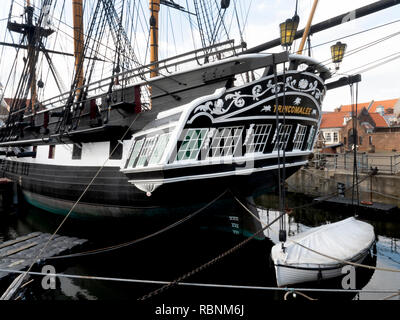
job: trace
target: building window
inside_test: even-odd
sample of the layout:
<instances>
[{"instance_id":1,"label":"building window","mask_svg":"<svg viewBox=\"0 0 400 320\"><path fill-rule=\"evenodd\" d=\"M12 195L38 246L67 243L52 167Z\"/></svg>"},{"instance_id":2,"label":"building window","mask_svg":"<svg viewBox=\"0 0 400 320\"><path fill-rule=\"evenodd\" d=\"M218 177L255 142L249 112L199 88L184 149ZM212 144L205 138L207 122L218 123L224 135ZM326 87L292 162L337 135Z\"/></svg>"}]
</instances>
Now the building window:
<instances>
[{"instance_id":1,"label":"building window","mask_svg":"<svg viewBox=\"0 0 400 320\"><path fill-rule=\"evenodd\" d=\"M276 139L275 145L273 151L284 150L286 150L287 144L289 140L290 134L292 129L292 125L281 125L280 123L279 128L279 130L278 137L276 133L272 142L274 142Z\"/></svg>"},{"instance_id":2,"label":"building window","mask_svg":"<svg viewBox=\"0 0 400 320\"><path fill-rule=\"evenodd\" d=\"M339 133L335 132L333 134L333 142L339 142L339 139L338 134Z\"/></svg>"},{"instance_id":3,"label":"building window","mask_svg":"<svg viewBox=\"0 0 400 320\"><path fill-rule=\"evenodd\" d=\"M295 133L293 150L301 150L303 145L306 133L307 126L302 125L298 124L296 129L296 133Z\"/></svg>"},{"instance_id":4,"label":"building window","mask_svg":"<svg viewBox=\"0 0 400 320\"><path fill-rule=\"evenodd\" d=\"M73 143L72 158L74 160L79 160L81 159L82 151L82 145L75 143L74 145Z\"/></svg>"},{"instance_id":5,"label":"building window","mask_svg":"<svg viewBox=\"0 0 400 320\"><path fill-rule=\"evenodd\" d=\"M54 159L55 155L55 145L49 145L49 149L48 158L50 159Z\"/></svg>"},{"instance_id":6,"label":"building window","mask_svg":"<svg viewBox=\"0 0 400 320\"><path fill-rule=\"evenodd\" d=\"M331 132L325 132L324 137L326 142L331 142Z\"/></svg>"},{"instance_id":7,"label":"building window","mask_svg":"<svg viewBox=\"0 0 400 320\"><path fill-rule=\"evenodd\" d=\"M241 140L243 129L242 125L241 127L227 127L218 129L212 139L211 146L209 150L208 157L220 157L236 155L237 148Z\"/></svg>"},{"instance_id":8,"label":"building window","mask_svg":"<svg viewBox=\"0 0 400 320\"><path fill-rule=\"evenodd\" d=\"M372 136L369 136L369 145L372 145Z\"/></svg>"},{"instance_id":9,"label":"building window","mask_svg":"<svg viewBox=\"0 0 400 320\"><path fill-rule=\"evenodd\" d=\"M359 145L362 145L362 138L363 137L359 136Z\"/></svg>"},{"instance_id":10,"label":"building window","mask_svg":"<svg viewBox=\"0 0 400 320\"><path fill-rule=\"evenodd\" d=\"M188 129L181 144L176 158L178 161L191 159L192 160L197 159L199 152L209 130L204 128L202 129Z\"/></svg>"},{"instance_id":11,"label":"building window","mask_svg":"<svg viewBox=\"0 0 400 320\"><path fill-rule=\"evenodd\" d=\"M267 124L269 125L253 125L253 123L247 131L247 134L245 143L247 147L246 148L246 152L248 153L252 153L263 152L265 148L272 126L273 125Z\"/></svg>"}]
</instances>

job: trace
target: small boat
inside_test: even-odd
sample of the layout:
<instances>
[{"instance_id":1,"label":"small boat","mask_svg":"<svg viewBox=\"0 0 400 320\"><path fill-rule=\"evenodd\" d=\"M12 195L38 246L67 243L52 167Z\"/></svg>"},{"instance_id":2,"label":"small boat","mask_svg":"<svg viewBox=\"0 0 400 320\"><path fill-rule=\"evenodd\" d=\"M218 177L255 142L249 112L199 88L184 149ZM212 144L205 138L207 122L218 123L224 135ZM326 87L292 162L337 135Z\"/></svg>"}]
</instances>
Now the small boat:
<instances>
[{"instance_id":1,"label":"small boat","mask_svg":"<svg viewBox=\"0 0 400 320\"><path fill-rule=\"evenodd\" d=\"M338 277L342 275L342 269L345 264L337 260L344 260L357 263L360 263L364 260L375 240L375 236L373 226L365 222L362 222L352 217L341 221L313 228L295 236L289 238L284 244L284 251L282 248L282 243L277 243L271 250L271 257L274 263L276 274L277 285L280 287ZM336 260L326 257L328 256L338 259ZM317 254L316 252L322 253L323 255Z\"/></svg>"}]
</instances>

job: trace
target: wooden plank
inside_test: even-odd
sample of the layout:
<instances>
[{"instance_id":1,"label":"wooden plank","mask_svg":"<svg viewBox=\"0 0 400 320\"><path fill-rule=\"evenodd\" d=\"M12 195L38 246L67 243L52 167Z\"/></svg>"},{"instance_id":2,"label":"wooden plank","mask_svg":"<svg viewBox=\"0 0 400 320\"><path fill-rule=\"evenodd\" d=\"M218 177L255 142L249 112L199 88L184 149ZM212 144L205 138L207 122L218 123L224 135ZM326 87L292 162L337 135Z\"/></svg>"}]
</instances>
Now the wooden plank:
<instances>
[{"instance_id":1,"label":"wooden plank","mask_svg":"<svg viewBox=\"0 0 400 320\"><path fill-rule=\"evenodd\" d=\"M7 266L7 268L11 268L24 262L26 261L22 259L20 260L16 260L18 261L13 262Z\"/></svg>"},{"instance_id":2,"label":"wooden plank","mask_svg":"<svg viewBox=\"0 0 400 320\"><path fill-rule=\"evenodd\" d=\"M1 244L0 245L0 249L13 245L17 243L31 239L40 235L40 232L35 232L22 237L18 238L17 239L8 241Z\"/></svg>"},{"instance_id":3,"label":"wooden plank","mask_svg":"<svg viewBox=\"0 0 400 320\"><path fill-rule=\"evenodd\" d=\"M37 245L38 243L36 242L34 242L27 245L20 247L16 249L7 251L5 254L0 256L0 258L2 258L10 256L14 254L22 251Z\"/></svg>"},{"instance_id":4,"label":"wooden plank","mask_svg":"<svg viewBox=\"0 0 400 320\"><path fill-rule=\"evenodd\" d=\"M36 258L42 247L50 238L52 234L43 233L37 232L39 233L33 233L16 239L3 244L2 254L0 254L0 267L4 269L21 270L19 271L26 270L32 262L37 263L37 259ZM56 256L67 252L69 253L73 248L81 245L88 241L85 239L80 239L73 237L60 236L55 235L49 243L47 248L42 252L41 259L45 260L50 257ZM10 276L12 273L0 272L0 281ZM11 286L9 292L3 296L5 297L9 296L10 290L12 290L14 286ZM13 245L14 247L7 248Z\"/></svg>"},{"instance_id":5,"label":"wooden plank","mask_svg":"<svg viewBox=\"0 0 400 320\"><path fill-rule=\"evenodd\" d=\"M16 278L14 280L4 293L0 298L0 300L10 300L17 290L22 283L22 282L24 278L24 274L21 274Z\"/></svg>"}]
</instances>

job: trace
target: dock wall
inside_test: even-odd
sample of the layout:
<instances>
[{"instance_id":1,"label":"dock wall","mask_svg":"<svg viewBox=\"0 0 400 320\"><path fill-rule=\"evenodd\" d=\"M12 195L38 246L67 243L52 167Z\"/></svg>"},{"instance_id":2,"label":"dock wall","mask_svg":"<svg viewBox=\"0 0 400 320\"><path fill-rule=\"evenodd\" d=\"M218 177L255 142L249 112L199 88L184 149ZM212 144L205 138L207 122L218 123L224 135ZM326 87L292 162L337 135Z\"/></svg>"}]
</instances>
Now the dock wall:
<instances>
[{"instance_id":1,"label":"dock wall","mask_svg":"<svg viewBox=\"0 0 400 320\"><path fill-rule=\"evenodd\" d=\"M352 198L353 173L344 170L326 169L318 169L314 167L304 167L298 171L292 176L286 180L288 191L305 194L311 196L316 197L334 194L338 192L338 183L343 183L346 189L349 188L345 193L345 197ZM400 176L396 175L382 174L378 174L369 178L367 173L360 173L358 176L360 181L364 179L359 185L360 201L370 201L372 192L372 201L396 205L400 208Z\"/></svg>"}]
</instances>

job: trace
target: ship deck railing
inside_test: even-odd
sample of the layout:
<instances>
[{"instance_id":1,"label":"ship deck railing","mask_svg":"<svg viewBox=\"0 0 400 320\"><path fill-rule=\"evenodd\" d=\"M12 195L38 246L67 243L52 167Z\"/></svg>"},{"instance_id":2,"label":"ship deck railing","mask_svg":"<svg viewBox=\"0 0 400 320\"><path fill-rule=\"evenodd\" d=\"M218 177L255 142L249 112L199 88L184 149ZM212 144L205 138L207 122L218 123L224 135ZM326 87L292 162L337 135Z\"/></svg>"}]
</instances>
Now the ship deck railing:
<instances>
[{"instance_id":1,"label":"ship deck railing","mask_svg":"<svg viewBox=\"0 0 400 320\"><path fill-rule=\"evenodd\" d=\"M238 46L234 46L234 40L229 40L203 48L191 51L153 63L145 65L110 76L93 82L73 90L76 93L82 90L89 89L86 91L93 94L85 100L74 101L72 105L84 103L93 99L99 98L109 93L110 83L118 78L120 85L120 90L128 87L134 86L135 84L143 86L143 83L150 85L151 81L149 77L151 72L157 72L159 75L167 77L175 72L185 70L185 65L200 66L207 63L206 59L210 62L214 62L235 55L236 50L243 48L244 44ZM71 91L67 91L57 96L45 100L40 103L42 110L35 113L40 113L64 107L71 96ZM25 106L13 112L13 114L17 114L25 110ZM142 95L146 100L141 103L146 105L149 95ZM174 67L174 72L169 70ZM29 113L25 118L31 116Z\"/></svg>"}]
</instances>

